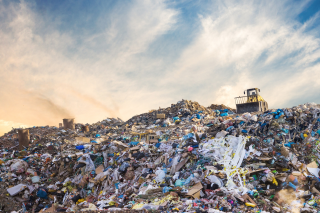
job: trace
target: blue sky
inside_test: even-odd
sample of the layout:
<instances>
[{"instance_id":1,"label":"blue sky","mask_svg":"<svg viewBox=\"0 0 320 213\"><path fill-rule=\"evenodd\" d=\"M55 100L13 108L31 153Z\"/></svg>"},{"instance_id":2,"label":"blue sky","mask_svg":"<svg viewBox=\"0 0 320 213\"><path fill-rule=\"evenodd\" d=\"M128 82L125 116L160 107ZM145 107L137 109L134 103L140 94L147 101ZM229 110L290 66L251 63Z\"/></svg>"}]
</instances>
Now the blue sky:
<instances>
[{"instance_id":1,"label":"blue sky","mask_svg":"<svg viewBox=\"0 0 320 213\"><path fill-rule=\"evenodd\" d=\"M204 106L212 104L226 104L234 108L234 97L241 95L246 88L258 87L271 108L290 107L308 102L320 103L320 70L320 44L319 17L320 1L315 0L307 1L193 1L189 0L173 1L150 0L124 1L56 1L37 0L23 1L10 1L0 0L0 100L0 133L7 131L13 126L56 125L65 117L74 117L79 122L94 122L109 117L119 117L125 120L137 114L160 107L166 107L182 99L197 101Z\"/></svg>"}]
</instances>

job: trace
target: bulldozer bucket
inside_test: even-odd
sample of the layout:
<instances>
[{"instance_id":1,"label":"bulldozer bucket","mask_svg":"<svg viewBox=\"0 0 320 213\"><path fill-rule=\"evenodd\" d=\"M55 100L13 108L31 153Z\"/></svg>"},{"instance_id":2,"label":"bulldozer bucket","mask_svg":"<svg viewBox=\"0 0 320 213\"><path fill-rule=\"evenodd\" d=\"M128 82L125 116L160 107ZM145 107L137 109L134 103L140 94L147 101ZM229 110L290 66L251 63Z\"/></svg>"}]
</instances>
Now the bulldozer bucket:
<instances>
[{"instance_id":1,"label":"bulldozer bucket","mask_svg":"<svg viewBox=\"0 0 320 213\"><path fill-rule=\"evenodd\" d=\"M267 102L263 101L258 101L260 102L255 102L239 104L236 104L237 112L239 114L247 112L252 112L263 111L261 112L268 110L268 106Z\"/></svg>"}]
</instances>

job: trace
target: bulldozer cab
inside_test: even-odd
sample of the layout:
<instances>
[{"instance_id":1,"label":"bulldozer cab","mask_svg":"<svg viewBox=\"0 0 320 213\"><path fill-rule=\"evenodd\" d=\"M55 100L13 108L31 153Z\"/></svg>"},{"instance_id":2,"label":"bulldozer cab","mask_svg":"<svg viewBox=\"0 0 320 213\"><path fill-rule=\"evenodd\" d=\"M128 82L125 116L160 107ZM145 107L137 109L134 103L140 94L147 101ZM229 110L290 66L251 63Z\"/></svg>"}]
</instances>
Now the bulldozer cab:
<instances>
[{"instance_id":1,"label":"bulldozer cab","mask_svg":"<svg viewBox=\"0 0 320 213\"><path fill-rule=\"evenodd\" d=\"M258 95L258 89L256 88L252 89L249 89L247 90L247 95ZM246 92L246 91L244 91L244 95Z\"/></svg>"},{"instance_id":2,"label":"bulldozer cab","mask_svg":"<svg viewBox=\"0 0 320 213\"><path fill-rule=\"evenodd\" d=\"M266 101L259 95L260 89L256 88L252 88L245 91L244 90L244 94L247 94L247 96L237 97L235 99L237 109L237 113L253 112L260 111L264 111L268 110L268 105Z\"/></svg>"},{"instance_id":3,"label":"bulldozer cab","mask_svg":"<svg viewBox=\"0 0 320 213\"><path fill-rule=\"evenodd\" d=\"M262 97L259 95L260 89L256 88L251 88L253 89L248 89L245 91L244 92L245 95L247 91L247 103L262 101L264 101Z\"/></svg>"}]
</instances>

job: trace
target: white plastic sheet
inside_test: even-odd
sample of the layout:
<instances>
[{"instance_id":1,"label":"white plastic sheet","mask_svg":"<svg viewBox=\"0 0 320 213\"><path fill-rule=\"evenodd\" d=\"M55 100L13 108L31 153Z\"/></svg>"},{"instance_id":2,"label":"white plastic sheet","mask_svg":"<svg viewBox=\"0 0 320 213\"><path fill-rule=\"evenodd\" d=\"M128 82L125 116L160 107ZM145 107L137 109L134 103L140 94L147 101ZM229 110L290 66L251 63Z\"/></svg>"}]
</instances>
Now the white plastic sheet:
<instances>
[{"instance_id":1,"label":"white plastic sheet","mask_svg":"<svg viewBox=\"0 0 320 213\"><path fill-rule=\"evenodd\" d=\"M83 158L85 158L86 167L85 172L90 172L95 170L95 167L93 161L91 159L89 154L85 154L84 153Z\"/></svg>"},{"instance_id":2,"label":"white plastic sheet","mask_svg":"<svg viewBox=\"0 0 320 213\"><path fill-rule=\"evenodd\" d=\"M207 143L202 143L202 148L198 150L203 153L205 157L214 158L218 163L223 165L225 169L221 171L226 173L228 180L226 186L229 190L234 188L238 188L238 190L243 192L247 190L244 185L244 179L242 180L240 176L243 176L240 174L246 171L240 167L246 154L245 145L248 138L242 136L236 137L230 135L226 137L217 138L209 140ZM233 180L233 179L237 174L240 187L237 187ZM242 177L245 178L245 176Z\"/></svg>"},{"instance_id":3,"label":"white plastic sheet","mask_svg":"<svg viewBox=\"0 0 320 213\"><path fill-rule=\"evenodd\" d=\"M19 184L15 186L7 189L8 193L12 196L14 196L18 194L20 192L27 188L27 186L23 184Z\"/></svg>"}]
</instances>

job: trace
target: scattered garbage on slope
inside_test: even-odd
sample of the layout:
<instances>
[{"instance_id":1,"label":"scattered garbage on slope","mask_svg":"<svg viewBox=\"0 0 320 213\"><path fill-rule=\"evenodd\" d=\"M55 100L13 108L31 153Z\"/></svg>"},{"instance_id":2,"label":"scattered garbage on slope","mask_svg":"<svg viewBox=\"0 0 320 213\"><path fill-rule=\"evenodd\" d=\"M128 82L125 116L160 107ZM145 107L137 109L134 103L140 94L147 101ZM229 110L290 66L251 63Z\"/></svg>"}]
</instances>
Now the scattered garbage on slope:
<instances>
[{"instance_id":1,"label":"scattered garbage on slope","mask_svg":"<svg viewBox=\"0 0 320 213\"><path fill-rule=\"evenodd\" d=\"M111 118L92 124L74 124L73 128L41 127L27 128L25 139L20 139L18 130L14 129L0 138L0 211L5 212L44 212L119 211L196 212L319 212L320 196L319 161L320 107L316 104L306 104L291 108L275 109L264 112L237 114L233 109L220 105L202 106L196 102L183 100L166 108L154 110L134 117L125 122L118 118ZM19 145L19 141L28 140L24 146Z\"/></svg>"}]
</instances>

